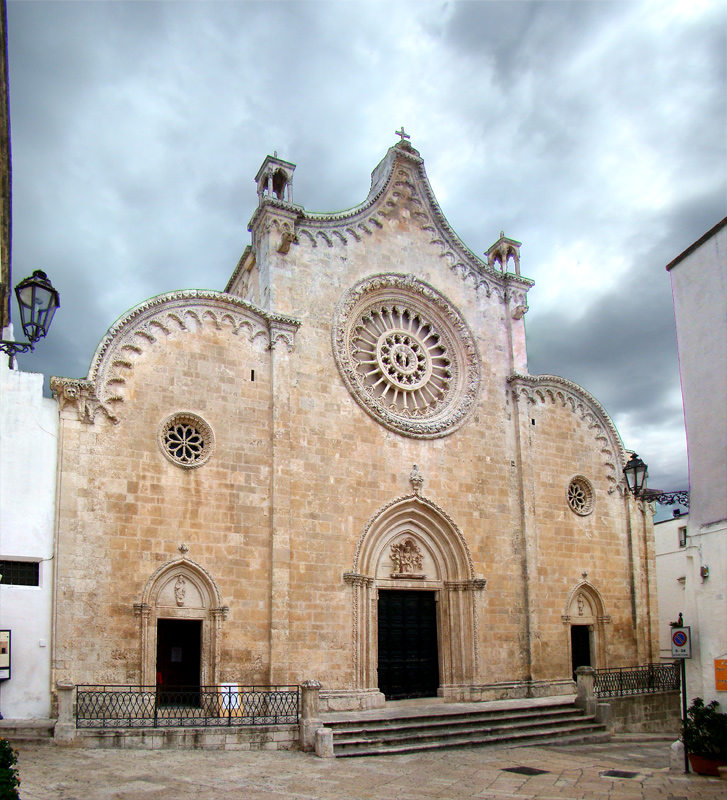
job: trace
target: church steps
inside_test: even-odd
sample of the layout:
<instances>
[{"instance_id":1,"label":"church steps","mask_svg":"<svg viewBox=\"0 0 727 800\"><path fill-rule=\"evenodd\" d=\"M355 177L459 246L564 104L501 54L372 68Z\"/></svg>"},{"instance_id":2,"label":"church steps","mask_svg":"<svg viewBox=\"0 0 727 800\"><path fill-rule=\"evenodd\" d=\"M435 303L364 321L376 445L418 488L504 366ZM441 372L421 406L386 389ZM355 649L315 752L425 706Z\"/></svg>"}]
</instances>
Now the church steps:
<instances>
[{"instance_id":1,"label":"church steps","mask_svg":"<svg viewBox=\"0 0 727 800\"><path fill-rule=\"evenodd\" d=\"M327 720L324 725L332 729L335 756L350 756L405 752L445 747L484 745L513 745L558 742L607 741L610 737L606 727L574 706L572 702L548 707L492 708L497 704L489 704L490 708L477 712L470 707L460 712L455 705L451 710L423 708L417 714L408 709L405 715L399 716L394 712L368 718Z\"/></svg>"},{"instance_id":2,"label":"church steps","mask_svg":"<svg viewBox=\"0 0 727 800\"><path fill-rule=\"evenodd\" d=\"M431 741L410 741L393 743L387 742L363 742L357 745L352 743L341 749L334 736L334 752L336 757L348 757L407 753L434 749L458 747L488 746L537 746L551 744L559 745L604 742L610 741L611 735L606 730L605 726L594 723L589 725L587 721L577 728L523 731L487 736L482 735L460 736L455 735L443 736Z\"/></svg>"},{"instance_id":3,"label":"church steps","mask_svg":"<svg viewBox=\"0 0 727 800\"><path fill-rule=\"evenodd\" d=\"M537 723L567 721L573 718L582 721L582 714L579 709L572 707L543 712L537 710L520 712L486 712L478 713L468 712L456 713L444 716L430 716L425 714L412 718L384 720L362 724L354 723L328 723L328 726L333 728L337 735L345 733L352 735L357 733L368 734L398 730L404 731L410 729L421 730L425 728L437 729L472 724L479 728L483 725L494 727L501 727L512 723L525 724L531 719Z\"/></svg>"}]
</instances>

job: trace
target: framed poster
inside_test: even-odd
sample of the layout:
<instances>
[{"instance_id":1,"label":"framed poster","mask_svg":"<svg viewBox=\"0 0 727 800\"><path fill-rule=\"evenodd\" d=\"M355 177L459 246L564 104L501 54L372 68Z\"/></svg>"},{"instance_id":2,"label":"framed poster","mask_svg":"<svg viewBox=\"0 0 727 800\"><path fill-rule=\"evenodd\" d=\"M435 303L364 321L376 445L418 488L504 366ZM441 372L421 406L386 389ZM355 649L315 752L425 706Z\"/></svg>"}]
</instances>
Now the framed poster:
<instances>
[{"instance_id":1,"label":"framed poster","mask_svg":"<svg viewBox=\"0 0 727 800\"><path fill-rule=\"evenodd\" d=\"M11 630L0 630L0 680L6 680L11 678Z\"/></svg>"}]
</instances>

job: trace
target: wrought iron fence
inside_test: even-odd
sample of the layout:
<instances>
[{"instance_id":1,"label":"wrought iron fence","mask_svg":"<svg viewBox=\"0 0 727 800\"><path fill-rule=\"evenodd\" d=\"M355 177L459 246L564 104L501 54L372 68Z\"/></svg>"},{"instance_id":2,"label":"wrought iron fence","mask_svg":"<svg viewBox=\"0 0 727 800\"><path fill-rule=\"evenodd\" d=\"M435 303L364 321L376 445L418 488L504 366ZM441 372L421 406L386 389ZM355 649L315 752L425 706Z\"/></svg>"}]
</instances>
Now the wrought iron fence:
<instances>
[{"instance_id":1,"label":"wrought iron fence","mask_svg":"<svg viewBox=\"0 0 727 800\"><path fill-rule=\"evenodd\" d=\"M603 670L596 670L594 689L596 697L613 697L662 692L680 689L680 676L678 664L650 664L630 668Z\"/></svg>"},{"instance_id":2,"label":"wrought iron fence","mask_svg":"<svg viewBox=\"0 0 727 800\"><path fill-rule=\"evenodd\" d=\"M102 685L78 685L76 700L76 728L140 728L213 727L293 724L298 723L299 695L297 686L241 686L234 683L220 686L200 687L177 687Z\"/></svg>"}]
</instances>

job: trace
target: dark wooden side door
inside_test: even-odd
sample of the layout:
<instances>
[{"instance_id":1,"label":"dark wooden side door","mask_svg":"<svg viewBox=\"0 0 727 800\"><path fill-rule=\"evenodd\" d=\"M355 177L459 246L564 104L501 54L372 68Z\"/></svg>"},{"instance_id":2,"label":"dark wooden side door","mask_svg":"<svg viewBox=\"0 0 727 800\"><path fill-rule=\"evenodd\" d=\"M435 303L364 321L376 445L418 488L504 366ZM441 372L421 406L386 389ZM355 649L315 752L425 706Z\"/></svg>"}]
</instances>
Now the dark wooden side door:
<instances>
[{"instance_id":1,"label":"dark wooden side door","mask_svg":"<svg viewBox=\"0 0 727 800\"><path fill-rule=\"evenodd\" d=\"M592 666L591 661L590 633L588 625L571 625L571 632L572 667L573 675L573 679L576 679L575 670L581 666Z\"/></svg>"},{"instance_id":2,"label":"dark wooden side door","mask_svg":"<svg viewBox=\"0 0 727 800\"><path fill-rule=\"evenodd\" d=\"M436 696L439 683L438 650L435 593L430 591L380 590L378 604L378 686L387 699L398 699Z\"/></svg>"},{"instance_id":3,"label":"dark wooden side door","mask_svg":"<svg viewBox=\"0 0 727 800\"><path fill-rule=\"evenodd\" d=\"M198 693L200 686L201 620L183 620L159 619L157 630L157 683L160 689L160 702L167 703L174 702L174 696L182 687L192 693Z\"/></svg>"}]
</instances>

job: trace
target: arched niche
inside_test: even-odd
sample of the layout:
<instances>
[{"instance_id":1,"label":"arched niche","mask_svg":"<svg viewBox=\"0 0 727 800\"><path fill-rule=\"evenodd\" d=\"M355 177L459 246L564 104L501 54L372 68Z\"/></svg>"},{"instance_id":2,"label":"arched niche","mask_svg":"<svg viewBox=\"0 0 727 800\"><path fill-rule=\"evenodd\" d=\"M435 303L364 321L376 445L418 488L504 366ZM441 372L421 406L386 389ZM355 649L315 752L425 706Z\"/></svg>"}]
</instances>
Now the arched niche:
<instances>
[{"instance_id":1,"label":"arched niche","mask_svg":"<svg viewBox=\"0 0 727 800\"><path fill-rule=\"evenodd\" d=\"M417 494L397 499L375 513L359 538L351 572L343 574L352 591L354 684L355 690L378 691L378 598L380 590L393 589L412 591L423 590L434 591L436 599L440 686L438 695L461 700L469 696L469 687L479 681L479 599L487 581L475 577L473 562L467 543L458 528L441 508Z\"/></svg>"},{"instance_id":2,"label":"arched niche","mask_svg":"<svg viewBox=\"0 0 727 800\"><path fill-rule=\"evenodd\" d=\"M221 624L227 615L228 608L222 605L220 592L211 575L200 565L184 557L161 566L148 580L142 594L142 602L134 604L134 610L140 621L141 671L141 684L145 686L157 685L157 632L159 619L196 620L201 621L200 683L204 686L218 684Z\"/></svg>"},{"instance_id":3,"label":"arched niche","mask_svg":"<svg viewBox=\"0 0 727 800\"><path fill-rule=\"evenodd\" d=\"M611 621L611 617L607 614L602 596L595 586L589 582L584 580L576 585L569 594L564 614L562 618L565 631L565 651L567 655L567 667L569 671L572 664L573 654L572 644L573 640L572 627L581 626L589 631L591 666L600 669L606 669L608 664L607 651L606 626Z\"/></svg>"}]
</instances>

